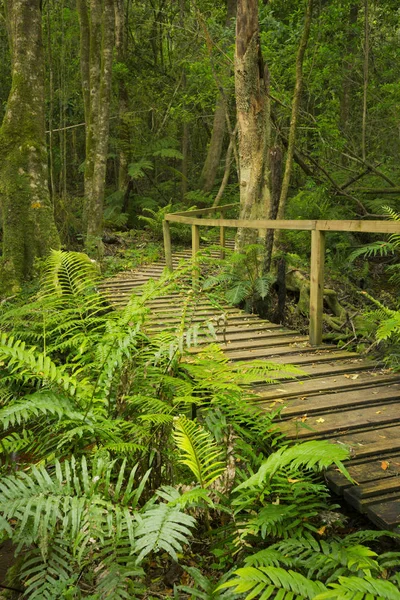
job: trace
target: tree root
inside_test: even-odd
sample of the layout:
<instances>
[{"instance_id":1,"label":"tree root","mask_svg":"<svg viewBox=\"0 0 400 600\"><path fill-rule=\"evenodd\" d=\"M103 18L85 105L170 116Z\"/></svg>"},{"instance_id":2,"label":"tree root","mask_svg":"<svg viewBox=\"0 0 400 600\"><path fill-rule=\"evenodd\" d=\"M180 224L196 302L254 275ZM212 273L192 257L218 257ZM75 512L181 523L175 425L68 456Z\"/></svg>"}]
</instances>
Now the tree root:
<instances>
[{"instance_id":1,"label":"tree root","mask_svg":"<svg viewBox=\"0 0 400 600\"><path fill-rule=\"evenodd\" d=\"M331 314L323 313L323 320L326 326L334 332L348 339L349 336L354 334L354 325L349 313L356 314L356 309L350 310L342 306L335 290L328 288L324 288L324 306L328 309ZM286 285L288 290L299 294L296 312L309 317L310 307L310 282L308 276L298 269L293 269L288 271L286 278Z\"/></svg>"}]
</instances>

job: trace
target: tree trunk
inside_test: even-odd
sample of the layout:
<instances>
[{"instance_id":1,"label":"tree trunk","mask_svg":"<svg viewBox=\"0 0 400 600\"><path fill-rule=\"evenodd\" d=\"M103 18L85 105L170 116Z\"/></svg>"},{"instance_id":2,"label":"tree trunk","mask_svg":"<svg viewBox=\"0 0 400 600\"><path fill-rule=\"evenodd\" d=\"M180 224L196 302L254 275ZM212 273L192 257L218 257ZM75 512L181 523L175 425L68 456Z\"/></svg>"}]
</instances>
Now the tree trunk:
<instances>
[{"instance_id":1,"label":"tree trunk","mask_svg":"<svg viewBox=\"0 0 400 600\"><path fill-rule=\"evenodd\" d=\"M278 214L279 205L279 201L281 193L282 181L282 150L280 146L275 146L270 149L270 173L271 197L269 219L276 219ZM275 233L273 229L269 229L266 234L264 259L263 266L263 273L269 273L271 266Z\"/></svg>"},{"instance_id":2,"label":"tree trunk","mask_svg":"<svg viewBox=\"0 0 400 600\"><path fill-rule=\"evenodd\" d=\"M86 238L86 249L89 254L101 258L103 253L102 241L103 211L109 131L110 99L111 91L115 17L114 0L88 0L78 0L78 9L80 18L81 36L81 62L82 84L85 109L86 133L85 190L87 233Z\"/></svg>"},{"instance_id":3,"label":"tree trunk","mask_svg":"<svg viewBox=\"0 0 400 600\"><path fill-rule=\"evenodd\" d=\"M269 211L270 195L268 181L269 177L267 160L270 134L270 105L268 97L268 82L267 69L264 69L261 53L259 38L258 13L258 2L254 0L238 0L236 29L235 68L235 85L238 127L239 127L239 151L240 173L239 177L240 191L240 219L254 219L267 218ZM257 242L258 231L247 229L239 229L236 238L236 250L241 251L246 244Z\"/></svg>"},{"instance_id":4,"label":"tree trunk","mask_svg":"<svg viewBox=\"0 0 400 600\"><path fill-rule=\"evenodd\" d=\"M357 22L359 7L359 3L355 3L350 6L346 46L346 56L343 65L343 76L342 93L340 107L340 116L341 128L344 134L348 134L348 127L350 115L352 84L352 76L354 69L355 44L356 40L355 26Z\"/></svg>"},{"instance_id":5,"label":"tree trunk","mask_svg":"<svg viewBox=\"0 0 400 600\"><path fill-rule=\"evenodd\" d=\"M214 115L212 131L207 153L200 178L199 185L202 190L207 193L211 192L214 186L218 169L220 164L225 131L226 110L224 98L220 94L217 99Z\"/></svg>"},{"instance_id":6,"label":"tree trunk","mask_svg":"<svg viewBox=\"0 0 400 600\"><path fill-rule=\"evenodd\" d=\"M366 161L366 136L367 114L367 95L368 91L369 69L369 9L368 0L364 0L364 66L363 71L364 75L363 90L363 100L362 123L362 157L363 161Z\"/></svg>"},{"instance_id":7,"label":"tree trunk","mask_svg":"<svg viewBox=\"0 0 400 600\"><path fill-rule=\"evenodd\" d=\"M213 189L215 182L218 169L220 164L226 127L226 113L227 109L226 102L224 95L220 92L217 98L215 108L212 131L206 158L204 163L199 182L199 186L204 192L209 193ZM225 26L228 27L236 15L236 0L227 0L227 12Z\"/></svg>"},{"instance_id":8,"label":"tree trunk","mask_svg":"<svg viewBox=\"0 0 400 600\"><path fill-rule=\"evenodd\" d=\"M118 173L118 190L126 190L128 182L128 169L130 150L130 131L126 116L129 106L129 97L126 79L125 69L121 69L118 75L119 127L119 150ZM119 65L125 65L127 48L127 24L128 18L129 0L115 0L115 38L116 60Z\"/></svg>"},{"instance_id":9,"label":"tree trunk","mask_svg":"<svg viewBox=\"0 0 400 600\"><path fill-rule=\"evenodd\" d=\"M307 6L303 31L298 50L296 60L296 80L292 103L292 109L289 134L287 154L278 211L278 219L283 219L286 205L293 163L293 158L295 149L296 131L302 89L303 77L303 64L305 52L308 44L313 8L313 0L307 0Z\"/></svg>"},{"instance_id":10,"label":"tree trunk","mask_svg":"<svg viewBox=\"0 0 400 600\"><path fill-rule=\"evenodd\" d=\"M41 4L41 0L6 0L4 4L10 45L11 57L12 85L3 122L0 131L1 156L0 161L0 194L3 230L3 252L0 269L0 287L2 292L11 292L18 289L21 283L32 275L33 264L36 257L43 257L53 248L58 248L60 243L55 225L48 184L48 165L45 134L45 92Z\"/></svg>"}]
</instances>

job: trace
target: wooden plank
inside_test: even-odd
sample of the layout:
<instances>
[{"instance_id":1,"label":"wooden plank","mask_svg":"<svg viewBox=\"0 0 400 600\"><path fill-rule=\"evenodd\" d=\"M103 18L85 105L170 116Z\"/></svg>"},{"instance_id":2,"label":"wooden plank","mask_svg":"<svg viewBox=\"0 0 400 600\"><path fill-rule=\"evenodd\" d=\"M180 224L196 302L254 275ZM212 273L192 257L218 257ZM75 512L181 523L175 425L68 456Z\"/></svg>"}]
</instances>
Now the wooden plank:
<instances>
[{"instance_id":1,"label":"wooden plank","mask_svg":"<svg viewBox=\"0 0 400 600\"><path fill-rule=\"evenodd\" d=\"M184 211L173 213L169 213L165 215L165 220L172 221L174 216L181 215L190 215L194 216L212 213L213 212L223 212L231 208L235 207L239 207L241 205L238 203L232 203L228 204L214 207L210 207L202 209L197 209L188 211Z\"/></svg>"},{"instance_id":2,"label":"wooden plank","mask_svg":"<svg viewBox=\"0 0 400 600\"><path fill-rule=\"evenodd\" d=\"M382 496L386 494L390 494L396 492L400 492L400 477L395 475L393 476L384 478L370 482L357 485L345 490L344 495L345 499L349 500L351 497L352 503L356 503L361 499L373 498L377 496Z\"/></svg>"},{"instance_id":3,"label":"wooden plank","mask_svg":"<svg viewBox=\"0 0 400 600\"><path fill-rule=\"evenodd\" d=\"M310 344L314 346L322 345L322 330L323 308L324 274L325 248L325 233L320 231L312 231L311 250L310 288L310 324L309 328Z\"/></svg>"},{"instance_id":4,"label":"wooden plank","mask_svg":"<svg viewBox=\"0 0 400 600\"><path fill-rule=\"evenodd\" d=\"M292 355L314 352L317 352L317 349L310 348L301 343L299 344L293 344L289 346L281 347L270 347L263 349L248 349L243 351L231 350L225 350L225 354L230 360L235 361L245 359L250 360L262 358L266 359L268 361L272 361L277 356L286 355L291 357L287 359L287 362L294 363L294 359L290 356Z\"/></svg>"},{"instance_id":5,"label":"wooden plank","mask_svg":"<svg viewBox=\"0 0 400 600\"><path fill-rule=\"evenodd\" d=\"M373 430L369 429L365 431L340 432L326 437L337 443L348 446L351 450L352 458L361 458L380 455L390 452L400 452L400 426L396 424L389 426L377 427Z\"/></svg>"},{"instance_id":6,"label":"wooden plank","mask_svg":"<svg viewBox=\"0 0 400 600\"><path fill-rule=\"evenodd\" d=\"M400 233L400 223L395 221L389 221L381 220L383 221L341 220L318 220L316 226L317 230L326 231L337 231L360 232L381 233L385 234Z\"/></svg>"},{"instance_id":7,"label":"wooden plank","mask_svg":"<svg viewBox=\"0 0 400 600\"><path fill-rule=\"evenodd\" d=\"M400 422L400 414L398 403L393 403L387 402L378 406L357 408L353 410L348 409L337 413L323 413L320 415L305 416L301 418L279 423L279 430L283 432L289 439L301 439L313 437L314 439L326 437L328 434L332 434L341 431L348 431L352 429L371 428Z\"/></svg>"},{"instance_id":8,"label":"wooden plank","mask_svg":"<svg viewBox=\"0 0 400 600\"><path fill-rule=\"evenodd\" d=\"M400 516L400 500L398 496L396 499L390 499L385 501L381 499L379 504L370 505L366 507L366 514L378 527L398 532L399 534Z\"/></svg>"},{"instance_id":9,"label":"wooden plank","mask_svg":"<svg viewBox=\"0 0 400 600\"><path fill-rule=\"evenodd\" d=\"M400 384L392 385L378 385L373 388L364 388L347 391L338 391L335 393L324 393L319 395L303 396L299 398L291 398L284 402L284 407L281 413L282 418L290 418L307 413L305 414L319 413L341 409L341 410L349 407L375 405L379 407L379 403L383 400L393 399L398 401L400 389ZM276 401L272 400L273 405L276 406ZM271 406L270 402L266 407L267 408ZM285 384L281 384L283 389Z\"/></svg>"},{"instance_id":10,"label":"wooden plank","mask_svg":"<svg viewBox=\"0 0 400 600\"><path fill-rule=\"evenodd\" d=\"M212 226L220 227L220 226L236 228L265 229L296 230L314 230L316 227L316 220L274 220L264 219L258 220L236 219L223 219L199 218L172 214L167 216L170 222L182 223L191 225Z\"/></svg>"},{"instance_id":11,"label":"wooden plank","mask_svg":"<svg viewBox=\"0 0 400 600\"><path fill-rule=\"evenodd\" d=\"M275 346L287 345L298 342L303 342L307 340L306 336L296 335L298 336L292 336L280 338L279 337L256 339L255 338L233 342L229 340L225 343L220 340L219 343L220 348L225 352L241 348L244 349L267 348ZM195 347L190 350L193 354L202 351L202 347Z\"/></svg>"},{"instance_id":12,"label":"wooden plank","mask_svg":"<svg viewBox=\"0 0 400 600\"><path fill-rule=\"evenodd\" d=\"M303 397L306 395L321 395L326 392L337 390L367 388L372 388L384 384L392 384L394 392L400 395L400 376L385 374L380 374L368 371L356 374L333 375L320 378L313 378L309 380L276 385L258 386L254 388L262 402L294 397Z\"/></svg>"},{"instance_id":13,"label":"wooden plank","mask_svg":"<svg viewBox=\"0 0 400 600\"><path fill-rule=\"evenodd\" d=\"M220 229L220 245L223 249L224 248L226 244L225 235L225 231L226 231L224 226L221 226ZM220 255L221 260L224 260L225 258L225 251L223 250L221 250Z\"/></svg>"},{"instance_id":14,"label":"wooden plank","mask_svg":"<svg viewBox=\"0 0 400 600\"><path fill-rule=\"evenodd\" d=\"M316 349L308 348L306 350L297 355L294 355L290 360L291 364L299 365L304 364L308 364L325 363L349 358L359 356L355 353L351 354L347 352L330 350L327 352L321 352L320 348ZM255 358L269 362L275 362L279 364L284 364L287 360L278 356L265 355L263 352L256 351L255 353L245 353L237 352L231 354L230 360L235 361L244 361L253 360Z\"/></svg>"},{"instance_id":15,"label":"wooden plank","mask_svg":"<svg viewBox=\"0 0 400 600\"><path fill-rule=\"evenodd\" d=\"M197 218L193 216L189 216L190 212L183 214L172 214L166 215L167 221L195 225L201 225L208 226L258 229L301 230L338 231L360 232L383 233L400 233L400 226L398 222L389 221L339 220L278 220L262 219L258 220L232 219L219 219Z\"/></svg>"},{"instance_id":16,"label":"wooden plank","mask_svg":"<svg viewBox=\"0 0 400 600\"><path fill-rule=\"evenodd\" d=\"M167 268L171 271L173 270L172 254L172 250L170 230L170 226L168 221L164 219L163 224L163 232L164 246L165 260Z\"/></svg>"},{"instance_id":17,"label":"wooden plank","mask_svg":"<svg viewBox=\"0 0 400 600\"><path fill-rule=\"evenodd\" d=\"M345 465L348 471L357 484L367 483L395 476L397 476L400 469L400 454L394 455L391 453L378 456L370 457L361 461L354 463L354 461L347 461ZM330 487L335 493L339 495L343 494L344 490L350 488L353 484L337 469L330 469L325 473L325 477ZM382 461L389 465L386 469L382 469Z\"/></svg>"},{"instance_id":18,"label":"wooden plank","mask_svg":"<svg viewBox=\"0 0 400 600\"><path fill-rule=\"evenodd\" d=\"M200 230L199 225L193 224L192 227L192 250L193 270L192 281L194 289L197 289L198 285L199 277L199 268L197 260L197 254L199 250L200 244Z\"/></svg>"}]
</instances>

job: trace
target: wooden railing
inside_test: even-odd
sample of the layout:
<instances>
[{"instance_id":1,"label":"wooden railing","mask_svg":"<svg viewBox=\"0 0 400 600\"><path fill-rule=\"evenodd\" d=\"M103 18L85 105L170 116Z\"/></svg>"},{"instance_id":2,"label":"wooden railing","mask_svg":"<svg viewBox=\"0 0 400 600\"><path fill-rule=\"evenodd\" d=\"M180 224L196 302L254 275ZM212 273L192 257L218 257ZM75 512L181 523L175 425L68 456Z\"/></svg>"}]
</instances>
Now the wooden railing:
<instances>
[{"instance_id":1,"label":"wooden railing","mask_svg":"<svg viewBox=\"0 0 400 600\"><path fill-rule=\"evenodd\" d=\"M184 212L167 214L163 223L164 243L166 264L169 269L173 270L170 228L170 222L192 225L192 256L195 261L200 243L200 226L215 227L220 227L220 246L225 247L225 228L229 227L236 228L287 230L311 230L310 300L310 314L309 337L311 346L321 345L322 341L324 278L325 248L325 238L326 232L363 232L383 234L400 234L400 222L393 221L329 220L252 220L216 218L206 218L205 216L215 211L223 212L239 204L229 204L218 207L202 209Z\"/></svg>"}]
</instances>

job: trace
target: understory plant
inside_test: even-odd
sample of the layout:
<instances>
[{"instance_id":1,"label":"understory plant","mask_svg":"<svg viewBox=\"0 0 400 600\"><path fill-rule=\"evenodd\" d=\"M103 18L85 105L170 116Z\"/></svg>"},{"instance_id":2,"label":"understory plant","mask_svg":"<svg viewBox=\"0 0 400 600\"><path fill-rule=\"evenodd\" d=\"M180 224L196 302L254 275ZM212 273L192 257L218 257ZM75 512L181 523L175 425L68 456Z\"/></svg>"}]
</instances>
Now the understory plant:
<instances>
[{"instance_id":1,"label":"understory plant","mask_svg":"<svg viewBox=\"0 0 400 600\"><path fill-rule=\"evenodd\" d=\"M363 290L362 294L374 308L363 312L362 328L360 328L360 333L367 337L373 337L373 346L377 346L387 365L397 371L400 367L400 302L395 300L394 306L389 307ZM385 268L390 275L389 280L397 289L400 284L400 234L393 234L385 241L379 241L363 246L352 253L349 260L353 261L362 256L366 258L375 257L392 257L391 263ZM383 212L393 220L400 223L400 214L386 206Z\"/></svg>"},{"instance_id":2,"label":"understory plant","mask_svg":"<svg viewBox=\"0 0 400 600\"><path fill-rule=\"evenodd\" d=\"M195 324L192 313L199 299L184 284L192 271L191 265L148 285L121 310L115 310L101 291L99 276L92 262L83 254L54 252L46 265L40 292L30 303L4 311L0 318L0 520L1 540L11 539L17 560L10 572L10 583L21 590L19 597L28 599L89 598L93 600L150 597L155 556L160 553L166 564L183 563L190 581L175 588L196 598L229 598L238 595L229 586L241 585L241 570L231 577L228 572L236 565L258 570L258 577L274 579L276 597L308 598L283 579L284 595L268 565L248 564L252 554L273 548L277 557L280 543L312 544L316 554L326 553L322 546L323 514L330 506L327 490L318 473L332 464L346 473L343 462L349 455L345 448L322 441L288 445L273 421L279 410L266 414L250 387L256 382L268 382L300 374L295 368L258 361L230 363L213 340L215 328L211 323ZM182 307L178 323L172 329L153 322L148 302L168 293L176 294ZM205 576L187 560L194 538L205 548ZM308 582L316 581L317 571L306 572L305 563L289 567ZM322 585L342 584L341 578L328 578L339 569L333 557ZM375 585L380 569L371 569L369 576L361 569L366 586ZM283 569L288 551L284 549L270 568ZM266 593L265 586L249 587L250 597ZM393 555L384 563L389 578L397 556ZM355 571L347 568L339 576L351 577ZM227 576L222 578L216 571L223 569ZM211 341L193 349L199 341ZM337 546L332 546L332 555L337 556Z\"/></svg>"},{"instance_id":3,"label":"understory plant","mask_svg":"<svg viewBox=\"0 0 400 600\"><path fill-rule=\"evenodd\" d=\"M262 260L264 248L261 244L253 244L245 247L241 254L228 249L223 250L227 256L225 261L221 262L218 271L214 267L213 272L203 281L203 286L206 291L215 288L223 290L226 299L229 303L242 306L249 312L253 312L258 302L263 301L268 297L271 287L275 280L274 276L270 274L264 274L262 271ZM206 256L207 251L203 252Z\"/></svg>"}]
</instances>

